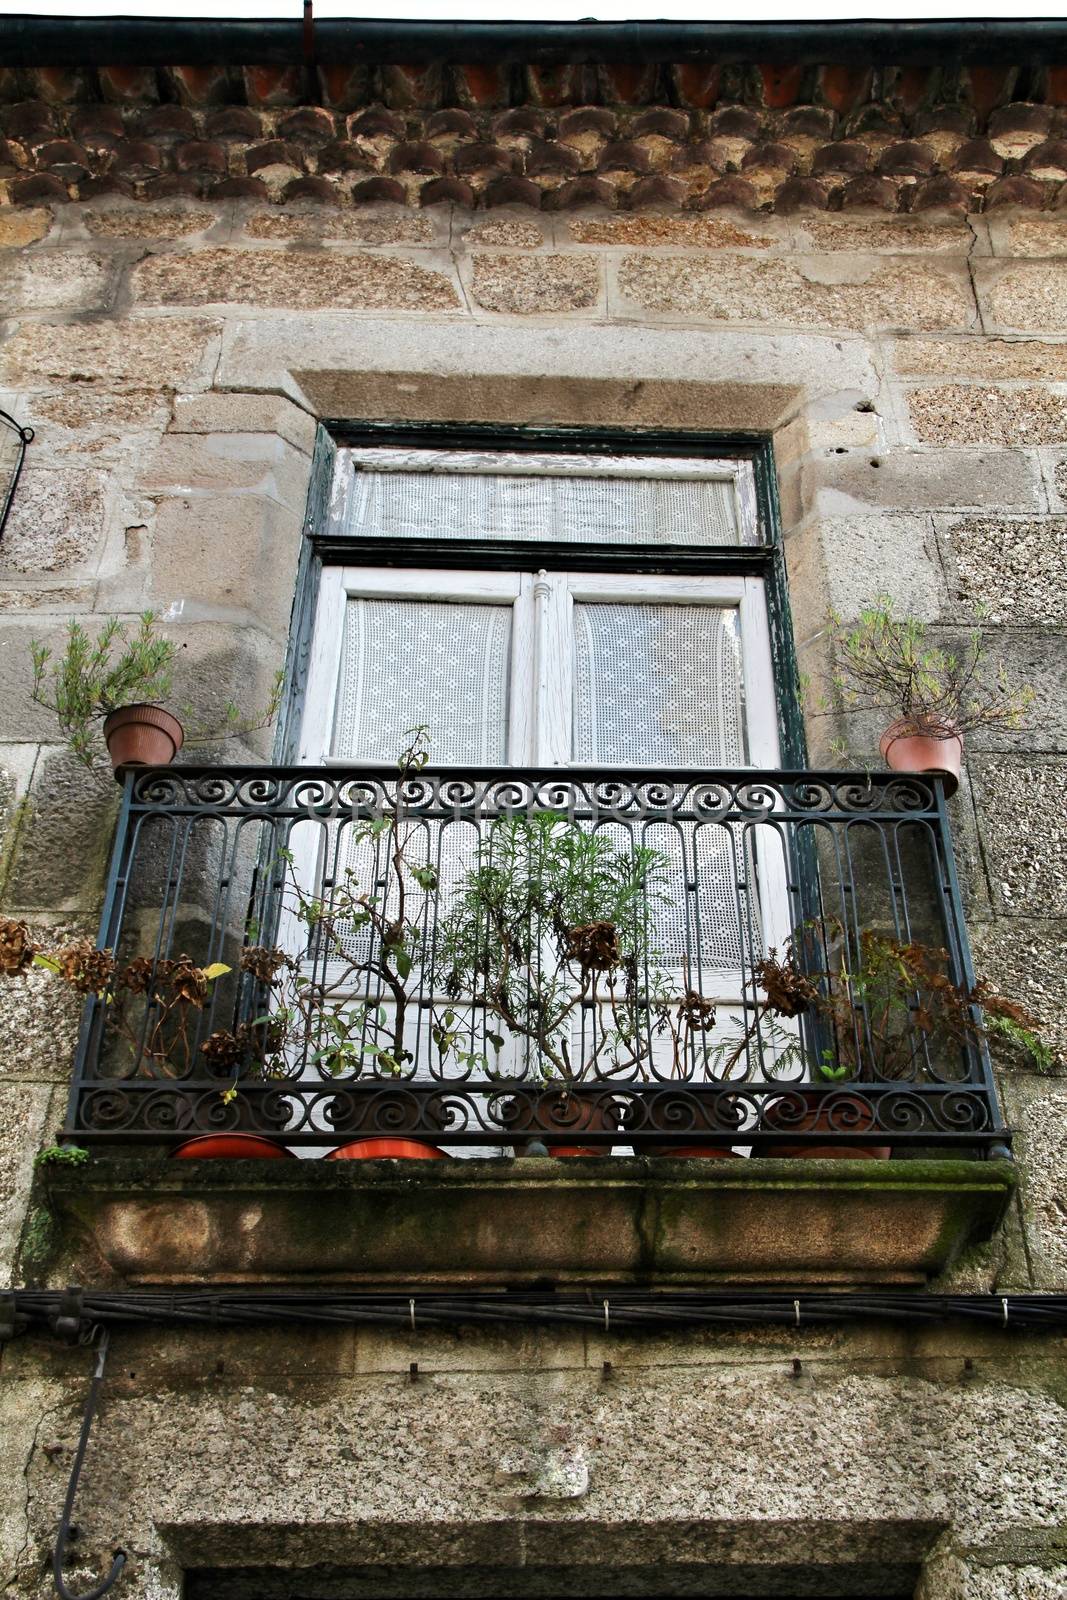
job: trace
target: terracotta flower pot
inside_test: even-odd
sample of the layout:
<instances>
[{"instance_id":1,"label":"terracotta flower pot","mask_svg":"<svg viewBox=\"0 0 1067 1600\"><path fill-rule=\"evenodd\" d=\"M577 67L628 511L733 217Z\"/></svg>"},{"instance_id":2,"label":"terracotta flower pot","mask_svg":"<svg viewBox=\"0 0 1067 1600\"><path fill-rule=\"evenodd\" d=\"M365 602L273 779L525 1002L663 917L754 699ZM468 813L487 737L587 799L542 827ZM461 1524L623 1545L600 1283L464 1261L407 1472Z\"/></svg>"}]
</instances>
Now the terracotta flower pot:
<instances>
[{"instance_id":1,"label":"terracotta flower pot","mask_svg":"<svg viewBox=\"0 0 1067 1600\"><path fill-rule=\"evenodd\" d=\"M324 1159L329 1160L421 1159L448 1159L446 1152L413 1139L394 1137L380 1137L354 1140L331 1151Z\"/></svg>"},{"instance_id":2,"label":"terracotta flower pot","mask_svg":"<svg viewBox=\"0 0 1067 1600\"><path fill-rule=\"evenodd\" d=\"M532 1105L517 1096L510 1106L502 1108L502 1120L512 1133L517 1154L528 1154L530 1144L542 1143L552 1157L593 1156L603 1157L610 1154L610 1145L572 1142L573 1137L587 1131L614 1131L616 1127L611 1108L598 1099L584 1095L580 1089L566 1088L535 1096ZM552 1136L553 1128L570 1137L562 1139Z\"/></svg>"},{"instance_id":3,"label":"terracotta flower pot","mask_svg":"<svg viewBox=\"0 0 1067 1600\"><path fill-rule=\"evenodd\" d=\"M121 781L126 767L162 766L170 763L183 743L183 728L177 718L161 707L149 704L136 704L118 708L109 714L103 723L103 732L116 777Z\"/></svg>"},{"instance_id":4,"label":"terracotta flower pot","mask_svg":"<svg viewBox=\"0 0 1067 1600\"><path fill-rule=\"evenodd\" d=\"M953 794L958 790L963 747L962 738L952 724L934 719L901 718L891 724L882 735L879 748L883 759L893 771L925 774L943 777L946 794Z\"/></svg>"},{"instance_id":5,"label":"terracotta flower pot","mask_svg":"<svg viewBox=\"0 0 1067 1600\"><path fill-rule=\"evenodd\" d=\"M654 1144L646 1147L641 1153L657 1157L717 1159L741 1159L737 1152L728 1147L708 1144L676 1145L662 1145Z\"/></svg>"},{"instance_id":6,"label":"terracotta flower pot","mask_svg":"<svg viewBox=\"0 0 1067 1600\"><path fill-rule=\"evenodd\" d=\"M671 1083L647 1089L642 1097L650 1133L640 1132L633 1137L636 1153L659 1157L722 1159L740 1159L729 1143L720 1142L735 1133L739 1139L744 1113L733 1096L707 1095L699 1085ZM687 1143L658 1142L656 1134L672 1131L689 1134ZM709 1134L717 1136L714 1141L708 1138Z\"/></svg>"},{"instance_id":7,"label":"terracotta flower pot","mask_svg":"<svg viewBox=\"0 0 1067 1600\"><path fill-rule=\"evenodd\" d=\"M198 1136L185 1142L173 1152L173 1159L266 1159L293 1158L293 1153L285 1147L267 1138L254 1134L238 1132L228 1132Z\"/></svg>"},{"instance_id":8,"label":"terracotta flower pot","mask_svg":"<svg viewBox=\"0 0 1067 1600\"><path fill-rule=\"evenodd\" d=\"M764 1104L761 1126L766 1129L780 1128L785 1133L824 1133L831 1136L840 1130L860 1134L874 1125L874 1115L870 1107L857 1098L846 1093L834 1093L832 1097L810 1094L800 1088ZM840 1143L835 1141L824 1145L813 1142L793 1144L783 1141L762 1146L761 1155L783 1158L888 1160L892 1149L887 1145Z\"/></svg>"}]
</instances>

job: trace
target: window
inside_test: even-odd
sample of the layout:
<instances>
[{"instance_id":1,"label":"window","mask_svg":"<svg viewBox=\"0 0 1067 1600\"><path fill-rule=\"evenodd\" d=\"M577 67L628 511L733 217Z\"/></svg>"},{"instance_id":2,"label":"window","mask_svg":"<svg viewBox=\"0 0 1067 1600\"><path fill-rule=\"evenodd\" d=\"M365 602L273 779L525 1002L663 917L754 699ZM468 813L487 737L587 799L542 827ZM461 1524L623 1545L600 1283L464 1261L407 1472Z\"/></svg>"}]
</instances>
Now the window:
<instances>
[{"instance_id":1,"label":"window","mask_svg":"<svg viewBox=\"0 0 1067 1600\"><path fill-rule=\"evenodd\" d=\"M667 545L722 552L758 541L752 466L746 461L368 449L340 451L331 521L341 540L359 542L364 564L325 567L321 582L299 755L305 763L387 761L401 750L405 731L417 723L431 729L433 761L456 765L571 765L647 767L778 766L777 715L763 579L743 572L680 574L642 571L639 554ZM634 548L634 571L568 571L567 546ZM431 564L460 539L467 548L510 549L491 569ZM375 545L395 557L413 544L430 559L423 565L375 566Z\"/></svg>"},{"instance_id":2,"label":"window","mask_svg":"<svg viewBox=\"0 0 1067 1600\"><path fill-rule=\"evenodd\" d=\"M753 479L749 463L642 457L603 458L375 449L340 452L332 512L334 550L362 558L324 566L321 574L299 751L301 764L347 768L393 765L416 724L428 728L433 767L567 769L659 774L695 769L770 769L779 766L778 719L764 581L741 556L758 538ZM720 1030L738 1017L754 958L789 934L785 862L778 833L716 820L651 820L617 829L620 843L648 845L664 858L667 883L654 914L657 952L675 994L693 989L720 1007ZM375 841L318 823L293 831L297 870L323 899L345 878L388 885ZM426 951L433 949L434 930L479 854L479 834L468 820L417 823L414 851L436 874L434 903L416 911ZM649 550L718 554L718 561L649 559ZM367 931L345 940L345 955L363 960ZM611 567L582 558L598 545L612 549ZM530 1065L505 1052L496 1065L523 1073ZM391 998L359 994L391 1017Z\"/></svg>"}]
</instances>

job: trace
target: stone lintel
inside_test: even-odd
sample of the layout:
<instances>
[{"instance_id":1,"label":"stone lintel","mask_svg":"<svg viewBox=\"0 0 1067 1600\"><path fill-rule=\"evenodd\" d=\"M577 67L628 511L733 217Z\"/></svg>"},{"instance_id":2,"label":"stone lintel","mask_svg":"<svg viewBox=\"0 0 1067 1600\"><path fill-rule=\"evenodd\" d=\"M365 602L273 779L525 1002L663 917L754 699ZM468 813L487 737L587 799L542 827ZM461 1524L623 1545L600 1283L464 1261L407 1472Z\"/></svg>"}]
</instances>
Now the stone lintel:
<instances>
[{"instance_id":1,"label":"stone lintel","mask_svg":"<svg viewBox=\"0 0 1067 1600\"><path fill-rule=\"evenodd\" d=\"M1016 1181L1011 1163L1000 1161L602 1158L341 1162L169 1162L152 1157L101 1158L82 1168L50 1168L45 1195L70 1237L72 1254L55 1266L63 1281L99 1280L103 1266L116 1284L163 1285L279 1284L483 1288L496 1285L916 1285L945 1269L966 1246L989 1237L1003 1215Z\"/></svg>"}]
</instances>

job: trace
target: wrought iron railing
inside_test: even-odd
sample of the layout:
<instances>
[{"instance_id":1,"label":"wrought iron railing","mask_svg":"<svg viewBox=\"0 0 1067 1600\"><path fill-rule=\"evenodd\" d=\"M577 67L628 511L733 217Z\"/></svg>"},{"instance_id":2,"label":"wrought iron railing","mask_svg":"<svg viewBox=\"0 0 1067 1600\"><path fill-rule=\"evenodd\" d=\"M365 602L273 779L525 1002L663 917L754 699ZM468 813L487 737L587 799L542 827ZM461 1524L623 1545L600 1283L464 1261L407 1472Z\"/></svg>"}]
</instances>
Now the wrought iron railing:
<instances>
[{"instance_id":1,"label":"wrought iron railing","mask_svg":"<svg viewBox=\"0 0 1067 1600\"><path fill-rule=\"evenodd\" d=\"M182 767L128 776L98 945L115 953L115 971L87 1001L65 1136L84 1143L172 1145L205 1131L255 1130L308 1153L370 1136L406 1136L455 1154L575 1148L758 1155L825 1147L996 1147L1006 1141L985 1049L940 783L891 774L580 770L201 769Z\"/></svg>"}]
</instances>

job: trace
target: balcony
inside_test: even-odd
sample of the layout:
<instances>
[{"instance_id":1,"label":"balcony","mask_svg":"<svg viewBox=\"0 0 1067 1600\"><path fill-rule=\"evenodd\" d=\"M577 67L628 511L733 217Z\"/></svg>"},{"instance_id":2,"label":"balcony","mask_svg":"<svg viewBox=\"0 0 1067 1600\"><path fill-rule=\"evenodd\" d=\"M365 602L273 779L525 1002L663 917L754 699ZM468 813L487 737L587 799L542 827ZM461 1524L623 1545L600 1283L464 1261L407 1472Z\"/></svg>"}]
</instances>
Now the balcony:
<instances>
[{"instance_id":1,"label":"balcony","mask_svg":"<svg viewBox=\"0 0 1067 1600\"><path fill-rule=\"evenodd\" d=\"M997 1225L1014 1181L977 1011L965 998L973 985L941 785L893 774L529 770L177 769L144 772L127 780L99 944L115 953L116 974L87 1000L65 1137L98 1157L89 1167L49 1172L51 1199L125 1282L258 1281L461 1282L919 1282ZM300 1162L157 1162L196 1136L228 1130L260 1135ZM452 1160L388 1163L309 1159L384 1137ZM588 894L544 856L546 838L594 876ZM942 1026L936 995L955 996L955 1026ZM492 897L501 876L519 900Z\"/></svg>"},{"instance_id":2,"label":"balcony","mask_svg":"<svg viewBox=\"0 0 1067 1600\"><path fill-rule=\"evenodd\" d=\"M864 969L865 955L920 945L960 993L973 981L940 786L893 774L562 771L394 772L176 768L131 778L125 794L99 943L142 974L117 1026L114 992L88 998L66 1132L83 1144L174 1146L198 1133L243 1128L320 1152L353 1137L404 1136L460 1154L564 1143L661 1153L709 1143L754 1157L804 1145L987 1152L1007 1139L978 1029L944 1037L924 1018L922 981L874 991ZM491 955L477 949L458 988L448 920L476 865L502 860L502 832L547 816L565 833L603 833L617 865L642 847L656 855L629 950L621 929L597 920L561 927L554 879L538 900L525 900L527 971L502 1008ZM786 952L828 1004L770 1006L760 963ZM183 965L227 970L182 1005L173 1002ZM297 999L303 1024L282 1044L270 1022ZM270 970L264 950L287 954L289 991ZM390 955L388 928L403 922L407 939Z\"/></svg>"}]
</instances>

